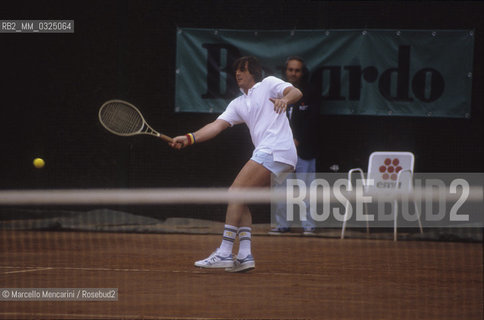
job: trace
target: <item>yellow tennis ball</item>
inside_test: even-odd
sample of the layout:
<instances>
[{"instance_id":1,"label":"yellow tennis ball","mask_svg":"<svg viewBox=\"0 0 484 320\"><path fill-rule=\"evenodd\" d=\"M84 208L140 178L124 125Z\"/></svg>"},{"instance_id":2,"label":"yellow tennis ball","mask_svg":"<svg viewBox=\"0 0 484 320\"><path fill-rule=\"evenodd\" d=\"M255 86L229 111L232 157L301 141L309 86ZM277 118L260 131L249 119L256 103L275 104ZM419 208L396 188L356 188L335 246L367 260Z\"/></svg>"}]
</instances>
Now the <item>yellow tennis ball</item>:
<instances>
[{"instance_id":1,"label":"yellow tennis ball","mask_svg":"<svg viewBox=\"0 0 484 320\"><path fill-rule=\"evenodd\" d=\"M45 165L45 161L41 158L36 158L33 160L33 164L35 168L39 168L39 169L44 167Z\"/></svg>"}]
</instances>

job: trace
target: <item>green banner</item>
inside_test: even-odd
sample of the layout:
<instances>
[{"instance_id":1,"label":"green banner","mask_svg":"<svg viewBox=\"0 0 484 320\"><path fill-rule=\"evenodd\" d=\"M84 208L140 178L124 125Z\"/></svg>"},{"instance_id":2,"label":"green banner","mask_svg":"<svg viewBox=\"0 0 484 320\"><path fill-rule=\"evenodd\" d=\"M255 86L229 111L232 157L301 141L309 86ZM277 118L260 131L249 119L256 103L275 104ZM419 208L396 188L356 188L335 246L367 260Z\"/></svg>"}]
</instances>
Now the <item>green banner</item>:
<instances>
[{"instance_id":1,"label":"green banner","mask_svg":"<svg viewBox=\"0 0 484 320\"><path fill-rule=\"evenodd\" d=\"M228 103L240 93L236 85L231 67L234 60L241 56L252 55L258 57L264 67L264 74L282 77L282 68L287 56L297 55L304 58L310 73L310 80L321 95L321 114L442 117L470 118L473 62L474 30L280 30L274 31L203 29L179 28L177 33L175 111L180 112L190 112L219 113L224 111Z\"/></svg>"}]
</instances>

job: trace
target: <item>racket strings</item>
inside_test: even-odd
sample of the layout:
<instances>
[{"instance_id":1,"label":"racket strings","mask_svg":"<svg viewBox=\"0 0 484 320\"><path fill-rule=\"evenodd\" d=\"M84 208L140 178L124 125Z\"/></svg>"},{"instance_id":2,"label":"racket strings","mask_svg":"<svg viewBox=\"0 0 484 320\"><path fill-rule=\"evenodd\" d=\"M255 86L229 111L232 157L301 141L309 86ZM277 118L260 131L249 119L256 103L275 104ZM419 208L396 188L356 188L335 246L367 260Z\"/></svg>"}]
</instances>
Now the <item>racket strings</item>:
<instances>
[{"instance_id":1,"label":"racket strings","mask_svg":"<svg viewBox=\"0 0 484 320\"><path fill-rule=\"evenodd\" d=\"M101 118L103 123L110 129L120 134L126 134L138 132L142 129L144 122L141 116L137 110L128 105L120 103L110 103L105 106L101 112Z\"/></svg>"}]
</instances>

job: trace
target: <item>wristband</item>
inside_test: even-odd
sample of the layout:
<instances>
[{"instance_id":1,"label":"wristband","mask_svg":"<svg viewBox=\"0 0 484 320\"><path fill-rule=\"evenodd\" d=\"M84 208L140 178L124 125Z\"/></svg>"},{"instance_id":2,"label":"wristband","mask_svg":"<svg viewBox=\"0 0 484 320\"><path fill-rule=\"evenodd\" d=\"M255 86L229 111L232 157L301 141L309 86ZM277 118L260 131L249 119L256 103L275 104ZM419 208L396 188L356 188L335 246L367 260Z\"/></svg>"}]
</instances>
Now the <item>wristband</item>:
<instances>
[{"instance_id":1,"label":"wristband","mask_svg":"<svg viewBox=\"0 0 484 320\"><path fill-rule=\"evenodd\" d=\"M195 142L195 138L193 134L192 133L188 133L187 135L186 133L187 140L188 138L189 145L194 144Z\"/></svg>"}]
</instances>

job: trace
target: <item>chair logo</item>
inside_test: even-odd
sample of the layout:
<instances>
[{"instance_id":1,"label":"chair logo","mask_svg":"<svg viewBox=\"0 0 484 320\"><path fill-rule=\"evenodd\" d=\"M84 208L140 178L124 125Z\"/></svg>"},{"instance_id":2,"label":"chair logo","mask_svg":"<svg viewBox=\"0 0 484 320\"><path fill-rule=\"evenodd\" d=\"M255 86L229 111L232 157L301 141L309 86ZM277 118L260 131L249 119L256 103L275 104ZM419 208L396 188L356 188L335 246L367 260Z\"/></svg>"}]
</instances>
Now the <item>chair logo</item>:
<instances>
[{"instance_id":1,"label":"chair logo","mask_svg":"<svg viewBox=\"0 0 484 320\"><path fill-rule=\"evenodd\" d=\"M398 176L398 172L402 171L402 167L398 164L400 164L400 160L397 158L392 159L388 158L387 157L384 161L383 166L382 164L379 168L379 172L382 173L382 178L383 180L387 180L392 179L390 180L396 181Z\"/></svg>"}]
</instances>

